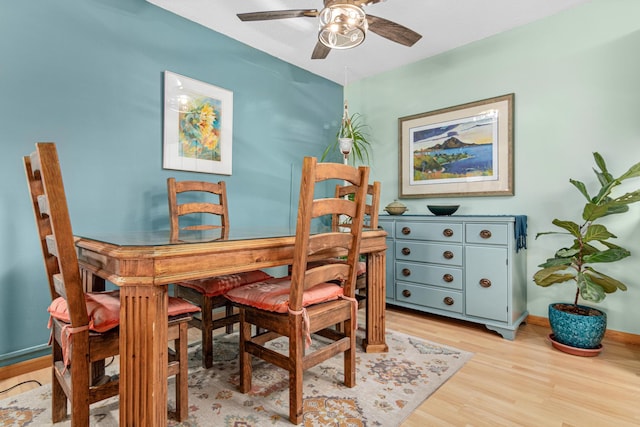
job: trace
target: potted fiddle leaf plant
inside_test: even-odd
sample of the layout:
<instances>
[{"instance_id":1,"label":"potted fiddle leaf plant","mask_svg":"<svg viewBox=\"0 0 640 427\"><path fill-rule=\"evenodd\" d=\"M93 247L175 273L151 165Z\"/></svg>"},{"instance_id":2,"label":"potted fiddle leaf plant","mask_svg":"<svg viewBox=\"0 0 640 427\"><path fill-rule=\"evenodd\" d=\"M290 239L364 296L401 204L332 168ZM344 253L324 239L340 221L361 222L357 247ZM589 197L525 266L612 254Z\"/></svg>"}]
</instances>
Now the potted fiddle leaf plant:
<instances>
[{"instance_id":1,"label":"potted fiddle leaf plant","mask_svg":"<svg viewBox=\"0 0 640 427\"><path fill-rule=\"evenodd\" d=\"M347 102L345 102L343 116L334 141L326 147L320 160L323 161L333 152L337 150L343 155L345 160L348 159L349 155L353 153L353 159L358 161L363 164L369 164L369 153L370 143L368 140L367 130L368 126L363 123L361 114L357 113L349 115Z\"/></svg>"},{"instance_id":2,"label":"potted fiddle leaf plant","mask_svg":"<svg viewBox=\"0 0 640 427\"><path fill-rule=\"evenodd\" d=\"M627 290L627 286L620 281L600 271L600 265L615 262L630 256L630 251L611 242L616 236L603 225L597 222L603 217L623 214L629 211L630 204L640 201L640 189L618 196L612 195L613 190L625 180L640 177L640 163L636 163L628 171L616 178L609 172L602 156L596 152L592 154L599 170L593 169L598 179L600 187L595 194L590 195L585 184L579 181L570 179L570 183L587 199L581 213L582 219L580 224L569 220L554 219L551 223L563 230L537 233L536 239L542 235L557 234L565 235L570 239L569 246L558 249L552 258L539 265L541 269L535 273L533 279L536 284L543 287L569 282L575 285L573 303L553 303L549 305L549 320L552 330L550 337L555 347L573 354L589 356L598 354L606 328L606 313L599 309L579 304L579 299L594 303L602 302L607 294Z\"/></svg>"}]
</instances>

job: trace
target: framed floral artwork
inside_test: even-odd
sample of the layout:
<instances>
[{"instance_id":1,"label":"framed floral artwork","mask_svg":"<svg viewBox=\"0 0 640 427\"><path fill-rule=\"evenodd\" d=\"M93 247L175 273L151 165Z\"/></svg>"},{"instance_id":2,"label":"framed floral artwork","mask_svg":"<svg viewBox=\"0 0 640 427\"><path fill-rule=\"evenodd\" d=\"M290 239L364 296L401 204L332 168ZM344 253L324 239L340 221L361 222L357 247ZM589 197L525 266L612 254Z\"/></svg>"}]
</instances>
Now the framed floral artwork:
<instances>
[{"instance_id":1,"label":"framed floral artwork","mask_svg":"<svg viewBox=\"0 0 640 427\"><path fill-rule=\"evenodd\" d=\"M165 70L164 75L164 130L163 153L163 168L170 169L228 175L232 175L232 139L233 117L233 92Z\"/></svg>"},{"instance_id":2,"label":"framed floral artwork","mask_svg":"<svg viewBox=\"0 0 640 427\"><path fill-rule=\"evenodd\" d=\"M482 196L509 196L514 194L513 181L513 111L514 93L405 117L399 118L399 149L400 157L399 196L407 198Z\"/></svg>"}]
</instances>

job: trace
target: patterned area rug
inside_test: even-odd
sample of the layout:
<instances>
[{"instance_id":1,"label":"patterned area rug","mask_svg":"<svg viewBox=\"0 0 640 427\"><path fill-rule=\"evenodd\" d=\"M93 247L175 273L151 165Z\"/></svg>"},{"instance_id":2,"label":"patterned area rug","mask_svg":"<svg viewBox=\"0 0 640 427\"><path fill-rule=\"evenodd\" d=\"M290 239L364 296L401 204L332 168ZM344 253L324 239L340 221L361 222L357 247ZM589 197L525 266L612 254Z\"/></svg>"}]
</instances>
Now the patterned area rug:
<instances>
[{"instance_id":1,"label":"patterned area rug","mask_svg":"<svg viewBox=\"0 0 640 427\"><path fill-rule=\"evenodd\" d=\"M390 352L368 354L358 350L356 387L348 388L343 385L342 356L337 356L305 372L304 383L305 417L301 425L317 427L326 426L379 426L386 427L399 426L412 412L470 359L473 354L388 330L386 337ZM188 420L181 424L169 419L169 426L203 426L254 427L291 425L288 419L288 375L286 371L254 359L252 393L242 394L237 391L239 379L237 355L238 349L237 334L216 336L214 346L214 366L206 371L200 366L200 343L192 344L190 350L189 400L190 412ZM51 426L50 400L51 396L50 385L46 385L0 402L0 426ZM91 426L118 426L118 402L116 397L96 404L91 408ZM174 382L169 380L169 406L173 408ZM286 348L286 340L275 344L275 348ZM68 420L55 426L69 426ZM314 335L314 341L322 339Z\"/></svg>"}]
</instances>

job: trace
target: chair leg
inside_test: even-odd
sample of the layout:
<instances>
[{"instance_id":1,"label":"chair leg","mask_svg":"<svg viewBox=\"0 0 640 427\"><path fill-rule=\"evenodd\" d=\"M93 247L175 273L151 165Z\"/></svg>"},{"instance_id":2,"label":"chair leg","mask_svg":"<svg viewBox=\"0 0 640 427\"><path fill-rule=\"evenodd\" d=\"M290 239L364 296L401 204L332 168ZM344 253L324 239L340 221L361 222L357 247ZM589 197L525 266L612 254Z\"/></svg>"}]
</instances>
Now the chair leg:
<instances>
[{"instance_id":1,"label":"chair leg","mask_svg":"<svg viewBox=\"0 0 640 427\"><path fill-rule=\"evenodd\" d=\"M67 416L68 406L68 400L63 388L59 382L56 373L55 363L62 360L62 356L61 349L57 341L53 340L52 347L52 354L53 364L51 373L52 375L52 422L55 423L65 420Z\"/></svg>"},{"instance_id":2,"label":"chair leg","mask_svg":"<svg viewBox=\"0 0 640 427\"><path fill-rule=\"evenodd\" d=\"M252 376L251 355L246 350L246 342L251 339L251 324L245 321L245 312L244 308L240 308L240 340L239 344L240 368L240 383L239 387L241 393L247 393L251 390Z\"/></svg>"},{"instance_id":3,"label":"chair leg","mask_svg":"<svg viewBox=\"0 0 640 427\"><path fill-rule=\"evenodd\" d=\"M231 303L227 303L226 305L225 303L225 317L229 317L233 316L234 312L234 307ZM226 326L226 333L229 334L233 333L233 324L230 324Z\"/></svg>"},{"instance_id":4,"label":"chair leg","mask_svg":"<svg viewBox=\"0 0 640 427\"><path fill-rule=\"evenodd\" d=\"M179 326L179 338L175 342L175 349L178 357L179 365L179 372L176 376L176 419L181 422L187 419L188 413L188 322L182 322Z\"/></svg>"},{"instance_id":5,"label":"chair leg","mask_svg":"<svg viewBox=\"0 0 640 427\"><path fill-rule=\"evenodd\" d=\"M61 385L56 377L55 368L52 368L52 421L54 424L62 421L67 418L68 404L68 400Z\"/></svg>"},{"instance_id":6,"label":"chair leg","mask_svg":"<svg viewBox=\"0 0 640 427\"><path fill-rule=\"evenodd\" d=\"M213 364L213 331L212 327L213 321L213 314L212 316L213 308L212 299L204 296L203 295L201 305L201 312L202 320L201 324L202 344L202 364L205 369L211 368Z\"/></svg>"},{"instance_id":7,"label":"chair leg","mask_svg":"<svg viewBox=\"0 0 640 427\"><path fill-rule=\"evenodd\" d=\"M89 367L88 354L83 356L81 352L72 350L71 363L70 368L73 385L70 398L71 404L71 425L74 427L89 427L89 417L90 413L88 392L90 384L90 371Z\"/></svg>"},{"instance_id":8,"label":"chair leg","mask_svg":"<svg viewBox=\"0 0 640 427\"><path fill-rule=\"evenodd\" d=\"M350 342L349 348L344 353L344 382L346 386L350 388L355 386L356 382L356 353L355 349L356 343L356 335L353 326L354 318L345 322L344 325L348 337Z\"/></svg>"},{"instance_id":9,"label":"chair leg","mask_svg":"<svg viewBox=\"0 0 640 427\"><path fill-rule=\"evenodd\" d=\"M305 340L302 328L302 316L294 316L291 321L295 322L295 326L291 330L291 335L289 338L289 357L292 361L293 370L289 372L289 401L290 413L289 417L291 422L295 424L301 424L303 416L303 372L304 344Z\"/></svg>"}]
</instances>

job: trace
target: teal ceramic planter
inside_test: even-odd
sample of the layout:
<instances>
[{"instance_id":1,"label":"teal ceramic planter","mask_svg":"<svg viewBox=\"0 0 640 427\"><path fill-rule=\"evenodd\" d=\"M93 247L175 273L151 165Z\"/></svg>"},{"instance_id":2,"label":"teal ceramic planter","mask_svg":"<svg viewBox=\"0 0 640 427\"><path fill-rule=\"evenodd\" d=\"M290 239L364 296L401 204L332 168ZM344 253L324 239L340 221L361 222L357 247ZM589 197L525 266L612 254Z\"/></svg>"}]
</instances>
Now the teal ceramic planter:
<instances>
[{"instance_id":1,"label":"teal ceramic planter","mask_svg":"<svg viewBox=\"0 0 640 427\"><path fill-rule=\"evenodd\" d=\"M600 347L603 338L606 330L606 313L598 309L581 305L576 306L586 310L594 310L600 313L600 315L594 316L589 316L571 313L559 310L554 307L557 303L549 304L548 315L555 340L563 344L573 347L587 349L595 349Z\"/></svg>"}]
</instances>

